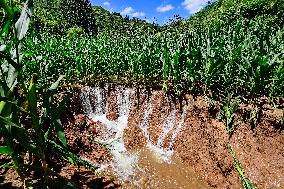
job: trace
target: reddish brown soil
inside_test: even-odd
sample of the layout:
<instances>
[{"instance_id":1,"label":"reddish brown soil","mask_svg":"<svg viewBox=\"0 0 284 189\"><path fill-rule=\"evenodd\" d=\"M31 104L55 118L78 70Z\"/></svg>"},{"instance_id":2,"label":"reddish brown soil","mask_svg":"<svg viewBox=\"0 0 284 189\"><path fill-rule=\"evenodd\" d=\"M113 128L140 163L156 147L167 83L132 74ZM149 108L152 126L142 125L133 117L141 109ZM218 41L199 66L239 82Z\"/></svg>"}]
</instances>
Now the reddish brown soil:
<instances>
[{"instance_id":1,"label":"reddish brown soil","mask_svg":"<svg viewBox=\"0 0 284 189\"><path fill-rule=\"evenodd\" d=\"M211 109L208 109L207 102L202 97L197 98L187 95L186 97L188 106L183 129L179 134L173 147L178 158L182 160L183 165L192 168L195 174L213 188L227 189L242 188L241 182L234 167L233 160L230 150L231 145L241 163L247 177L260 188L279 188L284 187L284 133L279 130L278 122L283 115L281 110L274 109L268 106L262 111L256 125L249 124L247 117L253 108L243 104L236 116L244 121L237 127L230 140L226 131L224 123L217 120L216 115ZM89 118L83 115L79 97L80 90L80 86L69 89L74 95L64 113L62 120L70 149L84 158L96 163L101 163L110 161L112 157L104 146L96 144L93 140L96 136L103 135L104 130L100 122L94 122ZM73 182L80 188L134 188L127 184L123 183L113 176L107 176L103 173L95 173L81 167L77 168L65 162L61 162L58 171L62 177ZM124 136L125 145L131 150L142 149L146 143L146 139L139 127L143 120L145 111L149 106L147 93L142 91L139 101L139 109L137 103L131 109L129 118L128 127L125 131ZM149 132L151 142L156 143L159 136L162 130L163 123L169 114L169 102L165 96L160 90L152 94L152 112L149 117ZM0 188L9 188L18 187L20 182L14 171L2 170L0 178ZM117 119L117 108L113 102L117 100L114 92L110 90L108 101L112 105L108 107L108 118L112 120ZM173 134L170 132L163 146L168 146L169 137ZM176 116L177 120L182 116L177 110ZM5 157L0 157L0 162L4 161ZM176 104L177 108L181 105Z\"/></svg>"},{"instance_id":2,"label":"reddish brown soil","mask_svg":"<svg viewBox=\"0 0 284 189\"><path fill-rule=\"evenodd\" d=\"M212 111L208 109L207 102L202 98L193 99L193 97L188 97L188 108L184 126L177 138L174 148L177 155L183 160L184 164L194 169L197 174L213 188L242 188L241 182L234 167L233 160L230 150L230 143L236 153L237 157L240 161L247 177L260 188L279 188L284 186L284 133L278 129L277 123L281 118L282 114L282 110L277 110L270 109L263 111L255 129L252 129L251 123L242 124L238 127L230 140L226 131L224 123L215 119L216 115L212 116ZM139 124L141 124L141 115L144 112L143 108L138 111L132 112L129 122L129 126L125 133L125 141L129 149L133 149L142 148L145 144L145 139L139 128ZM153 112L150 117L150 137L154 143L161 131L161 124L167 115L164 105L165 97L159 93L154 95L153 108ZM237 116L241 118L247 115L241 107ZM142 98L141 102L146 104ZM167 142L165 142L164 146L167 146Z\"/></svg>"},{"instance_id":3,"label":"reddish brown soil","mask_svg":"<svg viewBox=\"0 0 284 189\"><path fill-rule=\"evenodd\" d=\"M231 144L236 151L239 159L242 163L244 169L247 175L253 182L257 184L259 188L279 188L284 187L284 164L283 166L284 158L284 134L274 127L277 119L279 121L279 111L275 110L268 110L264 112L263 111L263 115L256 127L252 130L250 124L242 124L238 127L233 136L231 140Z\"/></svg>"},{"instance_id":4,"label":"reddish brown soil","mask_svg":"<svg viewBox=\"0 0 284 189\"><path fill-rule=\"evenodd\" d=\"M116 92L114 87L109 87L109 89L108 94L109 98L107 98L107 105L108 103L107 110L107 115L106 115L109 120L113 121L117 119L119 115L118 114L118 108L116 103L117 99L117 97Z\"/></svg>"}]
</instances>

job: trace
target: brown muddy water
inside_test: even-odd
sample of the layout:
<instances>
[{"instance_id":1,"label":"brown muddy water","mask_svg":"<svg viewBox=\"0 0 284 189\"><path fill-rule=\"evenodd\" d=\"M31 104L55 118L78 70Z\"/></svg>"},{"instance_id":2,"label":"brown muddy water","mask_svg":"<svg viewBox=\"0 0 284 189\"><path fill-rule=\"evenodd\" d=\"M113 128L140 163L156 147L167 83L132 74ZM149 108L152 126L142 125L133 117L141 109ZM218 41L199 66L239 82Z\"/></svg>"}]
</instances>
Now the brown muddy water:
<instances>
[{"instance_id":1,"label":"brown muddy water","mask_svg":"<svg viewBox=\"0 0 284 189\"><path fill-rule=\"evenodd\" d=\"M234 166L234 162L228 147L229 142L236 151L238 157L242 164L246 176L260 188L281 188L284 182L284 168L280 162L284 162L284 133L276 129L273 124L283 115L267 111L262 112L263 116L259 121L259 126L252 130L250 125L244 122L235 130L235 134L229 140L224 123L217 120L215 115L209 111L206 99L189 97L180 104L173 98L166 95L161 91L154 91L150 94L145 91L140 91L139 101L140 105L137 107L137 98L133 89L119 86L107 87L87 87L82 90L80 97L84 114L97 124L95 140L106 146L112 160L101 164L102 170L111 170L125 183L121 188L161 189L159 188L172 189L227 188L231 189L242 188L242 184ZM245 121L245 116L250 111L241 107L236 117Z\"/></svg>"},{"instance_id":2,"label":"brown muddy water","mask_svg":"<svg viewBox=\"0 0 284 189\"><path fill-rule=\"evenodd\" d=\"M177 158L172 158L171 164L161 161L160 157L152 151L148 149L144 149L140 151L140 158L138 164L142 169L141 174L142 180L141 178L140 185L141 189L150 189L148 188L155 189L196 189L201 188L206 189L210 189L207 184L197 177L196 173L190 168L186 166Z\"/></svg>"}]
</instances>

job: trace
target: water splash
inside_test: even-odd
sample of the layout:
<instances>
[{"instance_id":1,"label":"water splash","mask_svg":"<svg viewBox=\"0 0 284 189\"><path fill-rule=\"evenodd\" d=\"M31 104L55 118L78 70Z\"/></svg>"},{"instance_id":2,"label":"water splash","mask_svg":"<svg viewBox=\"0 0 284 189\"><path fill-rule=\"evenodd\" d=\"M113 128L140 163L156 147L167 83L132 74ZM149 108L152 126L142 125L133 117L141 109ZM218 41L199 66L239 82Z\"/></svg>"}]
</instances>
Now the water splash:
<instances>
[{"instance_id":1,"label":"water splash","mask_svg":"<svg viewBox=\"0 0 284 189\"><path fill-rule=\"evenodd\" d=\"M178 126L174 131L172 135L168 149L172 149L174 144L176 141L177 136L180 132L183 127L183 123L184 124L187 111L187 106L184 106L183 108L183 112L179 121Z\"/></svg>"},{"instance_id":2,"label":"water splash","mask_svg":"<svg viewBox=\"0 0 284 189\"><path fill-rule=\"evenodd\" d=\"M165 122L164 125L162 132L159 137L158 140L157 145L161 147L162 147L164 141L169 132L173 129L175 121L176 111L176 109L173 109L170 113Z\"/></svg>"},{"instance_id":3,"label":"water splash","mask_svg":"<svg viewBox=\"0 0 284 189\"><path fill-rule=\"evenodd\" d=\"M104 115L106 112L106 107L107 109L106 102L106 93L104 89L99 87L95 87L90 90L91 92L91 100L93 108L93 110L92 114L97 115Z\"/></svg>"},{"instance_id":4,"label":"water splash","mask_svg":"<svg viewBox=\"0 0 284 189\"><path fill-rule=\"evenodd\" d=\"M113 157L113 161L109 164L103 165L105 167L109 166L124 180L129 180L136 184L139 182L134 178L136 172L142 169L138 166L139 154L128 152L124 144L123 138L124 130L128 124L128 119L132 104L134 93L135 92L131 89L118 86L115 88L116 92L118 111L119 116L117 120L111 121L107 119L106 112L108 104L107 101L107 93L108 87L102 88L98 87L92 88L87 88L83 90L80 97L83 105L85 114L89 115L95 122L100 122L107 131L107 133L100 137L96 138L97 141L105 145L110 151ZM155 145L150 139L149 127L150 125L150 119L153 112L153 95L144 105L145 108L143 118L139 126L143 134L146 138L147 145L146 146L156 158L161 163L165 162L170 163L174 152L172 148L178 135L182 128L186 114L186 106L184 106L182 115L177 120L177 111L175 108L171 110L165 121L157 143ZM164 148L163 144L171 132L169 145Z\"/></svg>"},{"instance_id":5,"label":"water splash","mask_svg":"<svg viewBox=\"0 0 284 189\"><path fill-rule=\"evenodd\" d=\"M159 136L157 144L152 143L150 139L149 131L148 131L150 123L149 122L149 118L152 112L152 96L149 101L150 102L146 102L146 107L148 107L145 112L144 114L144 118L141 124L140 123L140 128L142 131L147 140L147 144L146 147L153 153L156 158L163 162L171 163L172 157L174 153L174 151L172 147L175 142L177 136L183 126L184 120L186 113L186 106L184 106L183 111L183 113L180 119L176 128L174 127L176 122L176 109L171 110L165 121L163 125L163 128L161 133ZM167 136L171 131L173 133L171 137L170 144L168 147L164 148L163 145Z\"/></svg>"},{"instance_id":6,"label":"water splash","mask_svg":"<svg viewBox=\"0 0 284 189\"><path fill-rule=\"evenodd\" d=\"M142 131L144 136L146 137L147 143L148 145L150 142L150 136L148 130L150 122L149 124L149 118L150 114L152 111L152 97L149 102L147 101L145 106L147 107L144 113L144 115L143 119L142 124L139 125L139 126Z\"/></svg>"},{"instance_id":7,"label":"water splash","mask_svg":"<svg viewBox=\"0 0 284 189\"><path fill-rule=\"evenodd\" d=\"M84 89L83 89L80 95L80 98L83 109L83 112L87 115L91 114L93 112L92 105L90 101L90 97L89 99L90 93L90 88L86 88Z\"/></svg>"},{"instance_id":8,"label":"water splash","mask_svg":"<svg viewBox=\"0 0 284 189\"><path fill-rule=\"evenodd\" d=\"M86 114L90 116L95 122L100 122L105 129L107 129L107 133L103 136L96 138L97 142L105 145L110 151L113 157L113 161L109 164L104 165L104 168L111 166L116 173L124 180L133 180L133 176L137 168L138 156L137 154L130 154L127 150L124 144L123 137L124 130L127 126L128 122L128 114L132 104L131 97L133 94L133 90L129 89L124 89L121 87L116 87L117 100L119 113L119 118L115 121L111 121L107 119L106 114L106 110L108 105L107 100L106 92L108 87L103 88L95 87L82 92L81 97Z\"/></svg>"}]
</instances>

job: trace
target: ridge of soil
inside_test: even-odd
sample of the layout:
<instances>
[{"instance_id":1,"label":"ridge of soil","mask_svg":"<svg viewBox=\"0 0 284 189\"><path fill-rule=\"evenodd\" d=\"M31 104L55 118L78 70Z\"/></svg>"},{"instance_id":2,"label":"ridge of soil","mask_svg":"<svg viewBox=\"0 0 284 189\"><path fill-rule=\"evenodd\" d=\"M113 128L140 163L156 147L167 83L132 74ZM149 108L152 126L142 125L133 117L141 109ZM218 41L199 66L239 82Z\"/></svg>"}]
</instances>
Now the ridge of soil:
<instances>
[{"instance_id":1,"label":"ridge of soil","mask_svg":"<svg viewBox=\"0 0 284 189\"><path fill-rule=\"evenodd\" d=\"M173 148L178 158L180 158L184 165L193 168L195 173L212 188L229 189L242 188L241 182L234 167L234 162L230 152L230 145L234 149L241 163L247 177L261 189L268 188L279 188L284 187L284 133L279 126L279 121L283 115L282 110L272 108L268 106L262 110L257 120L257 125L249 124L249 116L253 108L249 105L243 104L238 111L236 118L244 120L235 130L231 138L229 139L224 122L219 121L216 117L220 109L212 113L212 110L208 108L207 101L202 97L193 97L187 94L187 111L183 128L179 134ZM72 91L73 95L63 113L62 118L66 137L68 141L71 151L92 162L97 164L109 162L112 158L110 153L105 147L94 142L96 136L104 134L103 128L100 122L95 122L83 114L83 111L80 98L81 86L73 86L67 90ZM130 183L119 180L115 174L110 170L105 173L98 173L90 171L82 167L76 167L64 161L58 161L50 156L50 165L64 178L72 182L79 188L96 188L100 189L119 188L135 188ZM139 102L139 109L136 103L131 109L128 122L128 126L124 133L124 140L126 147L130 150L144 149L146 143L146 139L138 125L143 121L145 111L148 106L149 97L146 91L141 91ZM149 117L149 129L150 139L152 143L157 143L159 135L161 134L163 123L170 112L170 107L176 106L177 111L182 106L175 99L168 97L161 91L154 91L152 94L152 112ZM20 188L20 181L14 170L1 169L0 172L0 188ZM111 88L108 97L108 103L113 105L108 107L107 115L110 120L117 119L116 95ZM168 146L172 132L167 135L163 146ZM0 163L7 161L7 157L0 156ZM176 111L176 119L179 120L182 112Z\"/></svg>"}]
</instances>

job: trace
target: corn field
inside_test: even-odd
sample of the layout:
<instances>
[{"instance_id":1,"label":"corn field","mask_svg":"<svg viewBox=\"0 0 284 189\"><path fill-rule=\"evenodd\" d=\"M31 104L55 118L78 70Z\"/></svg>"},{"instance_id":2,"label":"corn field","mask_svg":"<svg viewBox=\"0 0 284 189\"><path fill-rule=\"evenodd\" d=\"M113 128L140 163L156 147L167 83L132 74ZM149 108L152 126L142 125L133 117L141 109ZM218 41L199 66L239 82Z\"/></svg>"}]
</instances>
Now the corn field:
<instances>
[{"instance_id":1,"label":"corn field","mask_svg":"<svg viewBox=\"0 0 284 189\"><path fill-rule=\"evenodd\" d=\"M92 8L89 1L81 1L88 12L82 12L79 19L63 13L73 11L76 16L77 7L70 0L65 12L60 12L64 18L67 25L62 28L61 35L52 31L57 29L53 19L47 24L42 20L44 26L55 25L49 32L42 33L37 30L39 19L32 19L33 1L28 1L21 7L22 1L10 1L0 0L0 26L1 30L0 43L1 78L0 91L0 153L10 157L12 161L6 166L15 168L25 188L33 185L28 172L32 166L34 170L39 171L47 184L51 178L55 178L48 161L48 152L52 151L63 159L75 165L83 165L92 170L96 170L97 166L70 151L61 120L61 115L71 95L67 95L58 100L57 89L64 77L67 84L82 83L89 85L95 85L107 83L113 83L135 87L139 106L139 86L151 89L162 89L166 92L175 93L180 97L189 94L209 97L210 103L215 100L223 102L220 112L221 119L226 123L226 129L230 138L238 125L236 113L242 100L255 100L251 104L257 106L256 99L266 97L273 101L274 98L284 97L284 31L283 24L271 24L261 16L256 19L251 15L243 14L252 19L239 19L229 24L215 18L214 22L208 23L208 27L202 27L204 23L191 26L185 22L176 21L173 26L165 27L147 24L143 30L143 21L136 20L138 31L134 32L132 25L135 21L126 26L122 21L117 30L113 35L105 31L97 35L97 30L95 14L91 14ZM253 184L246 176L234 150L230 148L236 170L245 188L255 188ZM258 108L250 113L249 121L255 125L261 113ZM92 26L85 20L84 27L78 26L88 15L92 18ZM284 12L275 8L277 3L273 1L267 10L278 10L280 16ZM46 11L41 7L38 15L45 17ZM281 130L284 123L284 117L281 117ZM93 28L87 32L83 31L89 26ZM25 154L29 154L29 160L25 160ZM60 6L66 3L62 0ZM107 27L113 27L111 22ZM230 17L230 21L236 17ZM62 10L58 8L53 10Z\"/></svg>"},{"instance_id":2,"label":"corn field","mask_svg":"<svg viewBox=\"0 0 284 189\"><path fill-rule=\"evenodd\" d=\"M249 98L265 95L269 97L283 96L284 86L284 72L283 55L284 51L283 28L266 26L255 23L250 27L239 21L234 26L218 27L213 27L207 30L180 32L182 31L161 32L154 34L127 37L105 36L99 36L95 38L81 37L76 38L64 37L51 37L45 34L35 36L31 35L24 41L24 56L23 61L26 67L26 74L39 73L42 78L55 77L64 73L68 79L82 79L87 77L91 79L104 78L109 82L137 83L152 87L162 86L166 90L171 90L177 93L185 91L213 96L225 97L229 93Z\"/></svg>"}]
</instances>

